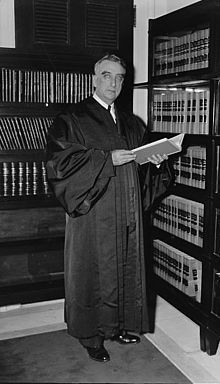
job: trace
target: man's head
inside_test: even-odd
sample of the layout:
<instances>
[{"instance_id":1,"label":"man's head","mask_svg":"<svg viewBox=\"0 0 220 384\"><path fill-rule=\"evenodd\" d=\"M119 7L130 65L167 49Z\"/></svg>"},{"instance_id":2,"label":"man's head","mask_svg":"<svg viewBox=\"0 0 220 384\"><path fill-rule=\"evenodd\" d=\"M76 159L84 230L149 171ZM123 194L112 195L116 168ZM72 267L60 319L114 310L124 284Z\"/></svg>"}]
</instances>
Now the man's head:
<instances>
[{"instance_id":1,"label":"man's head","mask_svg":"<svg viewBox=\"0 0 220 384\"><path fill-rule=\"evenodd\" d=\"M95 73L93 77L93 84L96 89L96 93L100 98L102 100L107 104L112 104L119 95L121 91L126 71L126 66L123 60L118 57L114 55L106 55L97 62L94 67L94 71Z\"/></svg>"}]
</instances>

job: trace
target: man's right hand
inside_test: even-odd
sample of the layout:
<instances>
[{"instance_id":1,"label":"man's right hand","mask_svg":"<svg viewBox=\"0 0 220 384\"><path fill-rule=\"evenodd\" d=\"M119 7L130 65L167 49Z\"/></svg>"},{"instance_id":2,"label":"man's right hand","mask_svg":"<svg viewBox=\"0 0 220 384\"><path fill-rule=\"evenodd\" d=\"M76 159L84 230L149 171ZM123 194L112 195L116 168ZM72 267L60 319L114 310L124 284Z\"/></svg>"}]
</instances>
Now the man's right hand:
<instances>
[{"instance_id":1,"label":"man's right hand","mask_svg":"<svg viewBox=\"0 0 220 384\"><path fill-rule=\"evenodd\" d=\"M114 150L111 152L112 156L113 165L116 166L122 165L130 162L136 159L136 155L132 153L132 152L128 150L121 149L119 150Z\"/></svg>"}]
</instances>

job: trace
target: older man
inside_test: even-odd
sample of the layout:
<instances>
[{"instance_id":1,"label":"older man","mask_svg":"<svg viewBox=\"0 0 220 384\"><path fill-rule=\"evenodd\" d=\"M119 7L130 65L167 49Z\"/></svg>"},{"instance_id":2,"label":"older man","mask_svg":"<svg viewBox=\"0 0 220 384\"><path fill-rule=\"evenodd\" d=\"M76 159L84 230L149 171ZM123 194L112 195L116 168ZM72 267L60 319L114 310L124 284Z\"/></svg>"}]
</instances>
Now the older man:
<instances>
[{"instance_id":1,"label":"older man","mask_svg":"<svg viewBox=\"0 0 220 384\"><path fill-rule=\"evenodd\" d=\"M87 350L90 357L101 362L110 361L110 356L104 346L104 340L109 339L124 344L138 343L141 339L136 335L127 333L131 331L141 334L148 331L148 319L146 299L142 212L150 207L154 201L166 191L171 180L170 171L165 156L157 155L150 159L150 163L142 168L142 184L140 188L139 168L131 149L143 144L145 126L133 114L120 111L114 103L121 91L126 73L124 61L114 55L106 55L95 64L95 73L93 79L95 91L93 96L73 106L67 111L58 115L49 133L48 142L48 158L47 167L49 179L56 196L67 213L65 244L65 317L69 334L79 339L81 343Z\"/></svg>"}]
</instances>

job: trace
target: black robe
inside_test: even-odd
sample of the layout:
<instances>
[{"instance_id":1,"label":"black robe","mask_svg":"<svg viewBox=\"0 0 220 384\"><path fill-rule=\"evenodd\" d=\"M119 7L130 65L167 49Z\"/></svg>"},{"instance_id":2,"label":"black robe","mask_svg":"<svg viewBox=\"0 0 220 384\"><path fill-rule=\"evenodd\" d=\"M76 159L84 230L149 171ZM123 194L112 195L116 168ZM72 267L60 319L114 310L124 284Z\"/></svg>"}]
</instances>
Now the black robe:
<instances>
[{"instance_id":1,"label":"black robe","mask_svg":"<svg viewBox=\"0 0 220 384\"><path fill-rule=\"evenodd\" d=\"M142 217L142 210L150 207L153 202L167 190L171 177L168 166L165 161L160 170L149 164L143 167L144 173L142 177L142 192L140 187L139 168L134 161L122 166L113 166L110 150L117 149L132 149L142 144L145 128L134 115L117 111L117 127L107 110L92 98L88 99L74 106L69 112L61 113L55 120L48 137L48 157L47 166L48 178L56 196L66 211L65 260L65 317L70 335L80 338L91 337L100 333L104 334L106 338L110 337L120 329L124 329L140 333L148 331L148 316L146 306L146 293Z\"/></svg>"}]
</instances>

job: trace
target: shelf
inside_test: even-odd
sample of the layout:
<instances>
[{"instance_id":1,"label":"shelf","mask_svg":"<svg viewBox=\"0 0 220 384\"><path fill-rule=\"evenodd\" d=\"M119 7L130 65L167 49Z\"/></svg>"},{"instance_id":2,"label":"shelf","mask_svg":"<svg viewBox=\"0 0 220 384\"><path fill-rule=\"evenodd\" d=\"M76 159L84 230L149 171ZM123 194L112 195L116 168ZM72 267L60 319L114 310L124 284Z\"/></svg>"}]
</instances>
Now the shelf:
<instances>
[{"instance_id":1,"label":"shelf","mask_svg":"<svg viewBox=\"0 0 220 384\"><path fill-rule=\"evenodd\" d=\"M203 70L201 69L194 71L190 71L190 73L182 72L177 73L173 74L169 74L158 76L156 76L152 77L152 83L156 86L162 85L166 86L169 82L171 88L172 87L180 85L191 85L196 84L201 85L208 82L210 78L208 69ZM217 73L216 75L212 77L217 77ZM200 72L200 75L198 75L198 72Z\"/></svg>"},{"instance_id":2,"label":"shelf","mask_svg":"<svg viewBox=\"0 0 220 384\"><path fill-rule=\"evenodd\" d=\"M207 146L211 144L213 137L215 138L215 136L211 136L207 134L208 135L202 134L189 134L185 133L183 143L183 150L186 150L184 149L188 147L186 146L192 145L196 146L201 145ZM150 132L151 137L151 141L157 140L164 137L165 137L169 138L177 135L180 133L168 132L160 132L158 132L154 131Z\"/></svg>"},{"instance_id":3,"label":"shelf","mask_svg":"<svg viewBox=\"0 0 220 384\"><path fill-rule=\"evenodd\" d=\"M136 89L148 89L149 84L147 83L149 82L144 82L140 83L136 83L132 86Z\"/></svg>"},{"instance_id":4,"label":"shelf","mask_svg":"<svg viewBox=\"0 0 220 384\"><path fill-rule=\"evenodd\" d=\"M199 261L203 261L204 257L204 253L202 248L191 243L183 239L173 235L158 228L154 227L153 228L153 238L160 239L166 243L174 247L175 248L182 250L181 251L186 253L199 260Z\"/></svg>"},{"instance_id":5,"label":"shelf","mask_svg":"<svg viewBox=\"0 0 220 384\"><path fill-rule=\"evenodd\" d=\"M24 252L32 250L33 251L49 250L58 249L63 249L64 245L64 231L63 233L59 233L51 235L47 234L47 236L42 234L39 234L38 236L27 239L14 238L12 242L12 239L11 239L7 241L0 242L0 245L1 253L6 255L14 253L16 254L20 254Z\"/></svg>"},{"instance_id":6,"label":"shelf","mask_svg":"<svg viewBox=\"0 0 220 384\"><path fill-rule=\"evenodd\" d=\"M2 283L0 284L1 288L1 291L4 292L4 290L8 290L9 291L13 290L12 287L22 287L27 284L28 285L32 284L33 283L38 284L51 283L54 281L63 281L64 279L64 272L59 272L55 273L43 274L38 276L30 275L30 277L23 278L19 280L19 282L16 280L12 281L11 279L10 283Z\"/></svg>"},{"instance_id":7,"label":"shelf","mask_svg":"<svg viewBox=\"0 0 220 384\"><path fill-rule=\"evenodd\" d=\"M51 207L55 207L60 206L60 205L53 195L37 195L35 196L22 196L4 197L0 197L0 210L12 210L16 209L33 208Z\"/></svg>"},{"instance_id":8,"label":"shelf","mask_svg":"<svg viewBox=\"0 0 220 384\"><path fill-rule=\"evenodd\" d=\"M57 113L64 107L64 103L37 103L19 102L21 103L15 102L0 102L0 117L7 116L14 116L16 113L16 116L49 116L54 117L56 113Z\"/></svg>"},{"instance_id":9,"label":"shelf","mask_svg":"<svg viewBox=\"0 0 220 384\"><path fill-rule=\"evenodd\" d=\"M46 158L46 150L44 149L12 149L8 150L1 150L0 153L0 162L7 161L9 162L18 160L19 162L20 158L22 162L23 158L25 160L31 160L35 161L40 159L41 160L45 160Z\"/></svg>"},{"instance_id":10,"label":"shelf","mask_svg":"<svg viewBox=\"0 0 220 384\"><path fill-rule=\"evenodd\" d=\"M201 188L197 188L190 186L177 183L176 183L172 189L172 194L184 197L184 198L197 201L203 203L205 202L208 196L207 190Z\"/></svg>"},{"instance_id":11,"label":"shelf","mask_svg":"<svg viewBox=\"0 0 220 384\"><path fill-rule=\"evenodd\" d=\"M13 285L9 287L1 287L0 294L0 306L10 305L15 304L29 304L29 303L45 301L64 298L65 294L64 289L64 282L63 277L60 276L55 279L48 279L47 281L35 282L31 281L27 283L17 285Z\"/></svg>"}]
</instances>

